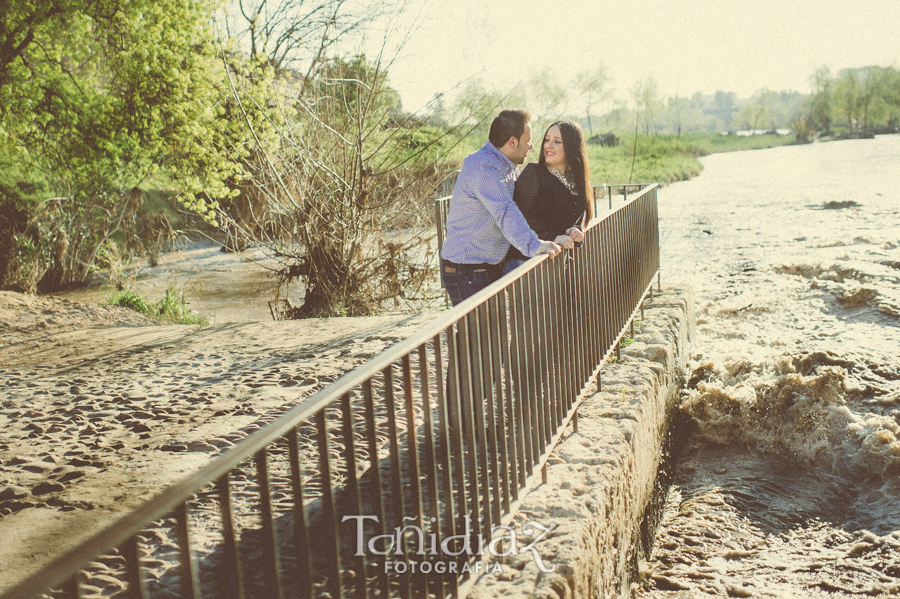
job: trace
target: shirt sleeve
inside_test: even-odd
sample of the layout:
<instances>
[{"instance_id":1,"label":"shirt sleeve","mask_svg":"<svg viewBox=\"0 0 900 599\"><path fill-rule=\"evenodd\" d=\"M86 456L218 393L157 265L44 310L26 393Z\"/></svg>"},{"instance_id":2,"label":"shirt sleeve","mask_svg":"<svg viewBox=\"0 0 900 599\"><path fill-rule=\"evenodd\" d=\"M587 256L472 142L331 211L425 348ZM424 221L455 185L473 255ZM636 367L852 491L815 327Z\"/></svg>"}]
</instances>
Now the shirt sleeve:
<instances>
[{"instance_id":1,"label":"shirt sleeve","mask_svg":"<svg viewBox=\"0 0 900 599\"><path fill-rule=\"evenodd\" d=\"M530 257L534 256L541 242L537 235L531 228L520 210L510 196L509 189L504 181L508 175L501 172L495 165L486 164L482 167L486 172L482 172L481 185L475 186L475 195L490 213L505 238L525 255Z\"/></svg>"}]
</instances>

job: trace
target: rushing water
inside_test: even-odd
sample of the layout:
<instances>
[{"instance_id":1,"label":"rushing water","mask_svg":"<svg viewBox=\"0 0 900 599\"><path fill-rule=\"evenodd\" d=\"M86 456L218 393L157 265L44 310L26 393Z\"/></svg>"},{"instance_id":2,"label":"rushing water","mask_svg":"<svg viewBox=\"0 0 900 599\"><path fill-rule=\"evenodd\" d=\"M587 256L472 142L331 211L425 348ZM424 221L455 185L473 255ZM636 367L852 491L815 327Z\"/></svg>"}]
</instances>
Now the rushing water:
<instances>
[{"instance_id":1,"label":"rushing water","mask_svg":"<svg viewBox=\"0 0 900 599\"><path fill-rule=\"evenodd\" d=\"M900 135L708 156L700 177L662 189L659 194L663 281L688 283L694 288L697 323L691 378L680 410L688 435L680 451L668 502L652 554L643 564L634 597L900 597Z\"/></svg>"}]
</instances>

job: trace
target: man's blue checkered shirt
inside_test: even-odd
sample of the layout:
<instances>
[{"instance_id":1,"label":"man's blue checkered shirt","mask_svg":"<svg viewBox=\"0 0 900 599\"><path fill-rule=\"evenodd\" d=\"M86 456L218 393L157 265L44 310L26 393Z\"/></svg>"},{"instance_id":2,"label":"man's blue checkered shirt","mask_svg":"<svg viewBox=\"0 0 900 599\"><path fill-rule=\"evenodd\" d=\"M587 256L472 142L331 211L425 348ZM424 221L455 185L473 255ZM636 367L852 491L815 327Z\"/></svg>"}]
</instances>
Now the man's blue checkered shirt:
<instances>
[{"instance_id":1,"label":"man's blue checkered shirt","mask_svg":"<svg viewBox=\"0 0 900 599\"><path fill-rule=\"evenodd\" d=\"M512 198L516 179L519 174L518 167L489 142L479 150L466 157L455 185L448 212L446 236L441 253L442 258L459 264L500 263L512 244L526 256L534 256L541 242L527 223Z\"/></svg>"}]
</instances>

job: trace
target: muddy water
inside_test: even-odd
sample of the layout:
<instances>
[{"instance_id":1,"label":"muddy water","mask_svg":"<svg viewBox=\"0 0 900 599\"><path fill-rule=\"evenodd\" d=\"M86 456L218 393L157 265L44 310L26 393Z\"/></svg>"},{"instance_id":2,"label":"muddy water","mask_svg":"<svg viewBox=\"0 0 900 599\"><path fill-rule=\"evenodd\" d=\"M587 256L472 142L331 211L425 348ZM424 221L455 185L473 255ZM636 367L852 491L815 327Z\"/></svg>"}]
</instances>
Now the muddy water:
<instances>
[{"instance_id":1,"label":"muddy water","mask_svg":"<svg viewBox=\"0 0 900 599\"><path fill-rule=\"evenodd\" d=\"M642 581L634 586L633 597L900 597L900 135L709 156L701 177L659 191L663 280L690 283L695 291L698 330L691 381L681 404L684 438L662 524L652 554L641 566Z\"/></svg>"},{"instance_id":2,"label":"muddy water","mask_svg":"<svg viewBox=\"0 0 900 599\"><path fill-rule=\"evenodd\" d=\"M187 309L213 323L257 321L270 321L274 319L269 303L276 299L277 278L271 274L280 266L256 247L239 254L222 252L221 244L210 241L180 241L169 251L162 254L158 265L150 267L145 258L134 262L123 269L123 278L136 292L152 301L159 301L170 287L182 293ZM112 294L113 288L103 276L98 276L90 287L58 294L77 301L102 303ZM302 303L303 288L290 290L289 299L298 305Z\"/></svg>"}]
</instances>

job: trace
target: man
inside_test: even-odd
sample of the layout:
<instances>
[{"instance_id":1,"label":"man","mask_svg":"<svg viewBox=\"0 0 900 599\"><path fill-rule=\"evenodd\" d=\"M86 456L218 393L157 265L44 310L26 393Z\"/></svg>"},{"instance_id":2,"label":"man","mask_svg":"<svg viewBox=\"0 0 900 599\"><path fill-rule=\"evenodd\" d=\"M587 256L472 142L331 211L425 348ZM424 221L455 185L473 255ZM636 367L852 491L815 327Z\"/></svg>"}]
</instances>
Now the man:
<instances>
[{"instance_id":1,"label":"man","mask_svg":"<svg viewBox=\"0 0 900 599\"><path fill-rule=\"evenodd\" d=\"M502 262L512 244L527 257L543 254L556 255L562 250L556 243L540 240L530 227L513 200L514 185L519 174L518 165L523 164L528 152L532 149L530 115L522 110L504 110L491 123L488 143L465 158L454 188L449 207L445 240L441 251L443 283L453 304L457 305L502 277ZM451 356L447 380L447 393L451 435L456 439L460 430L473 442L470 432L474 430L479 444L484 444L485 403L486 398L480 377L470 380L467 374L474 368L473 374L479 370L478 337L474 330L469 330L468 351L464 350L464 339L458 337L456 354ZM458 387L464 392L456 393Z\"/></svg>"},{"instance_id":2,"label":"man","mask_svg":"<svg viewBox=\"0 0 900 599\"><path fill-rule=\"evenodd\" d=\"M543 254L556 255L562 250L556 243L539 239L529 226L513 200L514 185L519 173L518 165L523 164L530 149L532 131L529 112L519 110L503 110L492 122L489 134L489 142L465 159L454 188L448 212L446 237L441 252L443 281L452 303L456 305L499 279L502 274L501 262L512 244L527 257Z\"/></svg>"}]
</instances>

